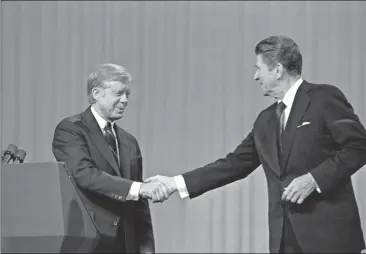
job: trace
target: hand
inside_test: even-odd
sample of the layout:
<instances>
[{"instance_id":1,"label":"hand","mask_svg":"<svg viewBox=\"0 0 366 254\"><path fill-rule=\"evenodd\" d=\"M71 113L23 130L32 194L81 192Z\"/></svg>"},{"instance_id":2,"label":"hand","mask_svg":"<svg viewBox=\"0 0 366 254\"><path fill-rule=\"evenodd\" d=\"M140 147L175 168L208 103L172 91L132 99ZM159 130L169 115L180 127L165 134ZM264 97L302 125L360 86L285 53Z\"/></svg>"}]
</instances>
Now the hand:
<instances>
[{"instance_id":1,"label":"hand","mask_svg":"<svg viewBox=\"0 0 366 254\"><path fill-rule=\"evenodd\" d=\"M162 202L170 197L177 189L174 179L171 177L169 177L157 175L158 176L151 177L144 180L144 183L158 183L160 184L159 187L160 188L159 193L163 192L164 195L159 195L151 196L151 198L155 204L157 202Z\"/></svg>"},{"instance_id":2,"label":"hand","mask_svg":"<svg viewBox=\"0 0 366 254\"><path fill-rule=\"evenodd\" d=\"M282 200L290 201L294 203L302 204L305 199L317 188L316 183L311 174L306 174L292 180L292 181L285 189L282 196Z\"/></svg>"},{"instance_id":3,"label":"hand","mask_svg":"<svg viewBox=\"0 0 366 254\"><path fill-rule=\"evenodd\" d=\"M164 184L158 181L152 181L150 182L146 182L142 183L139 191L139 195L143 198L146 198L151 199L155 202L159 201L160 202L164 201L165 200L170 196L166 187Z\"/></svg>"}]
</instances>

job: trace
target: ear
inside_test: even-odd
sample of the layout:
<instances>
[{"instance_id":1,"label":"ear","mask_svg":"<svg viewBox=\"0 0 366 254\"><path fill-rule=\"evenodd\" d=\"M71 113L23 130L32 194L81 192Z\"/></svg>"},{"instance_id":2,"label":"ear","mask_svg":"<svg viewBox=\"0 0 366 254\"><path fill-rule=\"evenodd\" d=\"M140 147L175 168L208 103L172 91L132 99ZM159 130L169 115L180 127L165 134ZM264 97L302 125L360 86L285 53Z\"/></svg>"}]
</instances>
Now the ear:
<instances>
[{"instance_id":1,"label":"ear","mask_svg":"<svg viewBox=\"0 0 366 254\"><path fill-rule=\"evenodd\" d=\"M94 87L91 92L92 92L93 98L98 101L100 98L104 96L104 92L103 89L102 89L99 87Z\"/></svg>"},{"instance_id":2,"label":"ear","mask_svg":"<svg viewBox=\"0 0 366 254\"><path fill-rule=\"evenodd\" d=\"M285 70L283 65L281 63L277 63L275 67L276 76L277 80L281 79L282 78L284 74L284 70Z\"/></svg>"}]
</instances>

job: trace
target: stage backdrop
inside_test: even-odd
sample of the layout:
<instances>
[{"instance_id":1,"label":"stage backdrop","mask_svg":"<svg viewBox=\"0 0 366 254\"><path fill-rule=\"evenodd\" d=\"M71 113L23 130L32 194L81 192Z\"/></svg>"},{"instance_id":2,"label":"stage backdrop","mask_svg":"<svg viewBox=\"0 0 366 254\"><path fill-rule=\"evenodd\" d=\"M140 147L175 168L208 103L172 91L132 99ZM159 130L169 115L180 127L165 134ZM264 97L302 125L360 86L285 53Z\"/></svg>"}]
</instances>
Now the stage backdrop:
<instances>
[{"instance_id":1,"label":"stage backdrop","mask_svg":"<svg viewBox=\"0 0 366 254\"><path fill-rule=\"evenodd\" d=\"M93 67L100 63L111 62L125 66L133 75L132 93L126 115L117 123L138 138L142 150L146 177L158 174L173 176L213 161L233 150L249 132L258 113L273 101L262 96L259 86L253 79L255 59L254 47L262 38L281 34L290 36L297 42L303 54L303 77L309 81L336 85L346 94L363 123L366 124L366 41L365 24L366 2L323 2L313 1L281 2L269 1L195 2L191 1L177 2L126 2L68 1L10 2L1 2L1 144L3 149L11 142L29 151L26 162L54 161L51 146L54 128L62 118L85 110L88 105L86 97L86 80ZM258 169L246 179L208 193L194 200L180 200L176 195L165 204L151 204L156 240L157 252L268 252L267 188L262 167ZM366 168L353 175L354 184L365 233L366 229Z\"/></svg>"}]
</instances>

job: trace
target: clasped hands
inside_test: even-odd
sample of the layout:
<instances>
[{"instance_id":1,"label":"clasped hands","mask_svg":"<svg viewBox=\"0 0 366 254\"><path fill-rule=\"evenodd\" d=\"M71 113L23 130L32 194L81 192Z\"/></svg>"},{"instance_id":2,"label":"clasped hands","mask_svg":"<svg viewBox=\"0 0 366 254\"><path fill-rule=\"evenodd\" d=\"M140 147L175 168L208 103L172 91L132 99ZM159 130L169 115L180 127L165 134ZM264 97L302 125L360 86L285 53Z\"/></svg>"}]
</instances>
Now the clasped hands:
<instances>
[{"instance_id":1,"label":"clasped hands","mask_svg":"<svg viewBox=\"0 0 366 254\"><path fill-rule=\"evenodd\" d=\"M140 193L140 197L149 199L153 201L153 203L162 202L168 199L177 189L175 182L173 178L174 177L169 177L157 175L146 179L144 181L141 185L139 195Z\"/></svg>"}]
</instances>

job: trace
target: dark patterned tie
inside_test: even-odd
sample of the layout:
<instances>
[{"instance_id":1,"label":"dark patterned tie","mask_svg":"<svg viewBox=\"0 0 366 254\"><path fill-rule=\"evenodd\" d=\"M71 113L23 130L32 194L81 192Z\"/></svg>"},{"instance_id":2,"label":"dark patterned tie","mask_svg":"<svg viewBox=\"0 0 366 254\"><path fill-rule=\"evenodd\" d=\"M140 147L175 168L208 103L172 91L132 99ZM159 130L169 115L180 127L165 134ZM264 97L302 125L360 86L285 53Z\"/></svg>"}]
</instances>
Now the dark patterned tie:
<instances>
[{"instance_id":1,"label":"dark patterned tie","mask_svg":"<svg viewBox=\"0 0 366 254\"><path fill-rule=\"evenodd\" d=\"M108 121L104 129L105 130L105 134L104 134L110 149L112 152L118 164L119 161L118 156L116 143L116 139L112 131L111 123L109 122Z\"/></svg>"},{"instance_id":2,"label":"dark patterned tie","mask_svg":"<svg viewBox=\"0 0 366 254\"><path fill-rule=\"evenodd\" d=\"M278 130L277 135L278 139L278 143L280 155L282 155L283 146L282 143L282 134L284 129L285 121L285 116L284 111L286 107L286 106L281 100L281 102L277 104L276 111L276 116L279 124L278 125Z\"/></svg>"}]
</instances>

